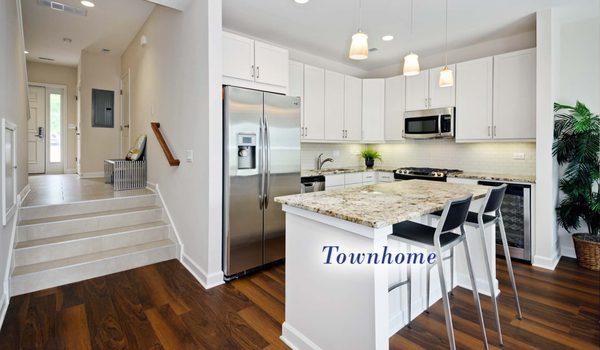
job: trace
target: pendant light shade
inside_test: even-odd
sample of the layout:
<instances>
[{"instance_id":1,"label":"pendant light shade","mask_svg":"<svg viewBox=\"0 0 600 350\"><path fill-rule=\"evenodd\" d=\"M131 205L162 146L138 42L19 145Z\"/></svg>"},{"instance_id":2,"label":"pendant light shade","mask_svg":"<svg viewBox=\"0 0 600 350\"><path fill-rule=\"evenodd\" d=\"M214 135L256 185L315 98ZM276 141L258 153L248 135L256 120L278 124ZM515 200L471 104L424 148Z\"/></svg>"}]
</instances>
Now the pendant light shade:
<instances>
[{"instance_id":1,"label":"pendant light shade","mask_svg":"<svg viewBox=\"0 0 600 350\"><path fill-rule=\"evenodd\" d=\"M418 59L418 55L415 54L411 52L411 53L405 56L404 59L403 74L406 76L411 76L418 75L420 72L420 68Z\"/></svg>"},{"instance_id":2,"label":"pendant light shade","mask_svg":"<svg viewBox=\"0 0 600 350\"><path fill-rule=\"evenodd\" d=\"M352 36L351 47L350 46L349 58L355 60L363 60L368 58L368 36L360 30Z\"/></svg>"},{"instance_id":3,"label":"pendant light shade","mask_svg":"<svg viewBox=\"0 0 600 350\"><path fill-rule=\"evenodd\" d=\"M439 86L442 87L450 87L454 85L453 73L454 72L447 67L449 66L445 66L440 72L439 82Z\"/></svg>"}]
</instances>

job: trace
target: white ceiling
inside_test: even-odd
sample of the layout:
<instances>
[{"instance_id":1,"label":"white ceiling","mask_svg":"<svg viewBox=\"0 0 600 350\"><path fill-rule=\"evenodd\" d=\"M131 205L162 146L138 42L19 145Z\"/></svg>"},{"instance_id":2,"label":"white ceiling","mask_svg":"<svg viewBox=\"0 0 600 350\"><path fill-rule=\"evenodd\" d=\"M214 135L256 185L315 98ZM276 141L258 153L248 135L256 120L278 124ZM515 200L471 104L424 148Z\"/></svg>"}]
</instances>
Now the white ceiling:
<instances>
[{"instance_id":1,"label":"white ceiling","mask_svg":"<svg viewBox=\"0 0 600 350\"><path fill-rule=\"evenodd\" d=\"M99 52L104 48L111 50L110 54L120 55L125 49L151 13L155 5L145 0L95 0L96 6L92 8L87 8L87 16L83 17L38 5L38 0L22 0L24 31L26 48L30 52L28 60L66 65L77 65L82 50L88 50L92 52ZM56 0L64 4L84 8L78 0ZM39 59L39 57L47 57L56 60L52 62ZM73 41L69 44L62 41L66 37Z\"/></svg>"},{"instance_id":2,"label":"white ceiling","mask_svg":"<svg viewBox=\"0 0 600 350\"><path fill-rule=\"evenodd\" d=\"M347 58L351 35L356 31L358 24L358 0L312 0L302 6L291 0L223 0L223 26L228 29L253 36L285 46L348 64L365 70L369 70L396 64L411 50L422 56L438 53L444 50L444 0L414 0L414 33L410 35L410 0L362 0L362 30L369 35L369 46L378 48L378 52L371 52L368 59L363 61L352 61ZM589 0L448 0L449 15L448 24L449 49L459 48L481 42L535 30L535 11L552 6L566 4L575 4L580 1L589 3ZM386 34L395 35L395 40L384 43L380 38Z\"/></svg>"}]
</instances>

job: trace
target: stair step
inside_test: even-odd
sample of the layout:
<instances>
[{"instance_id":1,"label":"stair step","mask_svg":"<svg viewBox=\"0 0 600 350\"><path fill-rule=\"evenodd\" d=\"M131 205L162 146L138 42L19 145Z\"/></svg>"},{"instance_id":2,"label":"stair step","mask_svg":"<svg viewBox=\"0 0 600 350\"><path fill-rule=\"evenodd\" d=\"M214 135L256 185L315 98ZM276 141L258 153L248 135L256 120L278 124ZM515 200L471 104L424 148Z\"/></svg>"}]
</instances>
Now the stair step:
<instances>
[{"instance_id":1,"label":"stair step","mask_svg":"<svg viewBox=\"0 0 600 350\"><path fill-rule=\"evenodd\" d=\"M20 266L67 258L102 251L120 248L164 239L169 237L169 224L159 221L136 225L64 235L20 242L16 244L15 251L15 265Z\"/></svg>"},{"instance_id":2,"label":"stair step","mask_svg":"<svg viewBox=\"0 0 600 350\"><path fill-rule=\"evenodd\" d=\"M158 221L162 220L162 208L158 206L143 207L81 214L26 220L21 221L17 226L17 242L35 240L65 235L129 226Z\"/></svg>"},{"instance_id":3,"label":"stair step","mask_svg":"<svg viewBox=\"0 0 600 350\"><path fill-rule=\"evenodd\" d=\"M154 206L157 202L157 195L153 193L139 195L82 201L59 204L30 206L25 207L21 207L19 215L20 219L25 221L60 216L74 215L114 210L119 210L140 207Z\"/></svg>"},{"instance_id":4,"label":"stair step","mask_svg":"<svg viewBox=\"0 0 600 350\"><path fill-rule=\"evenodd\" d=\"M34 264L15 267L12 274L10 286L12 296L31 292L93 278L176 258L176 244L169 239L165 239L147 243L67 258Z\"/></svg>"}]
</instances>

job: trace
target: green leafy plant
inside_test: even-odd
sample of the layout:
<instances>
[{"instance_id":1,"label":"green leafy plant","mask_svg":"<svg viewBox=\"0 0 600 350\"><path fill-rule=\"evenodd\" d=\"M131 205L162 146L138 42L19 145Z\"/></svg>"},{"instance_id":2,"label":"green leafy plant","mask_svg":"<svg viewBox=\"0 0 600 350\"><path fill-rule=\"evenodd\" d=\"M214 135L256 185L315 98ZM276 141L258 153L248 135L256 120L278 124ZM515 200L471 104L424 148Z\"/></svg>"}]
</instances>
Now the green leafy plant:
<instances>
[{"instance_id":1,"label":"green leafy plant","mask_svg":"<svg viewBox=\"0 0 600 350\"><path fill-rule=\"evenodd\" d=\"M365 159L377 159L381 161L382 159L380 153L375 150L370 148L367 148L362 151L361 152L361 157Z\"/></svg>"},{"instance_id":2,"label":"green leafy plant","mask_svg":"<svg viewBox=\"0 0 600 350\"><path fill-rule=\"evenodd\" d=\"M555 118L553 152L560 165L567 165L564 174L559 183L559 187L565 195L557 208L558 222L568 231L579 229L582 219L587 226L590 235L586 235L589 240L600 241L600 191L599 187L600 183L600 116L591 112L584 104L578 101L575 106L564 105L556 103L554 105Z\"/></svg>"}]
</instances>

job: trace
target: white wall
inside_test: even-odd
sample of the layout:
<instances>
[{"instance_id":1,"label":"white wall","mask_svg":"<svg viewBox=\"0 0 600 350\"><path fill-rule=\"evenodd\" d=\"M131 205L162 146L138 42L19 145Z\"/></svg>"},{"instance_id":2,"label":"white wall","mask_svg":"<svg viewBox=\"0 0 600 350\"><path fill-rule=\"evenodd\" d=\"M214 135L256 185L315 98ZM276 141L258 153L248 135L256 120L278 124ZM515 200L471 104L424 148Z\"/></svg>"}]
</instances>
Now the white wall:
<instances>
[{"instance_id":1,"label":"white wall","mask_svg":"<svg viewBox=\"0 0 600 350\"><path fill-rule=\"evenodd\" d=\"M123 158L119 153L120 128L120 100L119 96L120 84L120 59L117 55L93 53L86 51L82 51L80 63L80 100L81 156L80 163L82 176L102 176L104 160L114 158ZM106 128L92 127L92 89L113 90L115 95L114 116L114 128Z\"/></svg>"},{"instance_id":2,"label":"white wall","mask_svg":"<svg viewBox=\"0 0 600 350\"><path fill-rule=\"evenodd\" d=\"M67 86L66 96L67 102L67 124L71 124L75 125L77 121L77 104L76 100L77 90L77 68L75 67L57 65L30 61L27 64L27 71L29 82L64 85ZM66 163L66 168L68 172L74 172L76 167L75 130L65 128L67 133L66 136L66 152L63 156Z\"/></svg>"},{"instance_id":3,"label":"white wall","mask_svg":"<svg viewBox=\"0 0 600 350\"><path fill-rule=\"evenodd\" d=\"M221 136L222 119L220 91L221 33L221 13L220 0L194 1L182 12L157 6L124 53L121 62L121 72L131 69L132 136L147 134L148 182L157 184L183 243L183 262L205 286L211 286L222 282L221 249ZM162 131L175 156L182 161L180 167L170 167L150 127L152 121L160 122ZM185 162L185 150L193 151L194 162ZM142 48L139 44L140 35L145 35L149 43Z\"/></svg>"},{"instance_id":4,"label":"white wall","mask_svg":"<svg viewBox=\"0 0 600 350\"><path fill-rule=\"evenodd\" d=\"M9 121L16 124L18 129L17 144L17 191L21 192L28 185L27 174L27 144L26 140L28 111L27 100L25 59L20 9L20 1L14 0L0 0L0 118L5 118ZM13 230L16 216L5 225L7 226L0 227L0 325L8 304L8 281L10 270L9 256L12 249Z\"/></svg>"}]
</instances>

